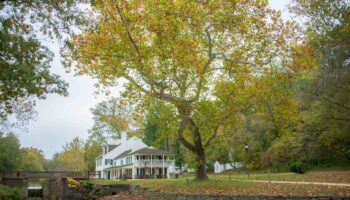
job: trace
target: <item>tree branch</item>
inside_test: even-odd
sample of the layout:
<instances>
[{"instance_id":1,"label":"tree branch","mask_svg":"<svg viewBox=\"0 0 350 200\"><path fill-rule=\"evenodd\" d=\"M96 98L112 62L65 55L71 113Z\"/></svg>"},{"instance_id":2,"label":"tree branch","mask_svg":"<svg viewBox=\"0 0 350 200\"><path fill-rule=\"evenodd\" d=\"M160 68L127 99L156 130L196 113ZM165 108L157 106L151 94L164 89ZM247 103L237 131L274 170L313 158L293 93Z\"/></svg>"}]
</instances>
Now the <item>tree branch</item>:
<instances>
[{"instance_id":1,"label":"tree branch","mask_svg":"<svg viewBox=\"0 0 350 200\"><path fill-rule=\"evenodd\" d=\"M206 149L212 141L217 137L217 133L220 126L221 125L217 125L214 129L214 133L211 135L207 141L204 146L205 146Z\"/></svg>"},{"instance_id":2,"label":"tree branch","mask_svg":"<svg viewBox=\"0 0 350 200\"><path fill-rule=\"evenodd\" d=\"M195 146L186 140L183 135L185 129L188 122L189 115L189 111L187 109L183 112L183 116L181 121L179 125L178 132L177 130L178 135L177 136L181 143L187 148L193 152L197 151L196 150ZM179 111L181 111L180 109L179 107Z\"/></svg>"},{"instance_id":3,"label":"tree branch","mask_svg":"<svg viewBox=\"0 0 350 200\"><path fill-rule=\"evenodd\" d=\"M134 48L137 53L138 57L139 57L139 61L141 61L140 58L141 60L141 55L139 50L132 36L131 35L129 28L123 16L122 16L120 7L117 4L116 6L118 14L119 15L121 20L125 27L125 29L127 33L128 37Z\"/></svg>"}]
</instances>

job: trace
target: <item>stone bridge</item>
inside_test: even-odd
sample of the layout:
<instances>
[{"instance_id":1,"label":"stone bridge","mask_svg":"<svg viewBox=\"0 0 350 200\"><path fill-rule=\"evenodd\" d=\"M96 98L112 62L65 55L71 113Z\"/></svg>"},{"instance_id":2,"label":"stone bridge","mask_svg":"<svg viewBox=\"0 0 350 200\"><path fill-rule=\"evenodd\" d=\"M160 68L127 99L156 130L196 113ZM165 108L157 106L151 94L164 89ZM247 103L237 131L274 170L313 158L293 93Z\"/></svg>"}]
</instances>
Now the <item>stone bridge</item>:
<instances>
[{"instance_id":1,"label":"stone bridge","mask_svg":"<svg viewBox=\"0 0 350 200\"><path fill-rule=\"evenodd\" d=\"M26 200L32 193L40 195L34 197L42 197L44 191L49 189L47 188L58 188L62 190L65 186L67 178L72 178L76 180L87 180L93 178L99 177L99 173L94 171L79 172L75 171L56 171L52 172L34 171L8 171L4 172L0 172L0 184L19 187L23 188L22 193ZM39 179L43 178L46 179L45 183L39 188L33 188L29 187L29 179ZM54 195L47 192L47 195ZM67 193L66 188L64 193ZM51 198L45 198L48 199L53 199ZM66 199L64 198L58 198L61 199Z\"/></svg>"}]
</instances>

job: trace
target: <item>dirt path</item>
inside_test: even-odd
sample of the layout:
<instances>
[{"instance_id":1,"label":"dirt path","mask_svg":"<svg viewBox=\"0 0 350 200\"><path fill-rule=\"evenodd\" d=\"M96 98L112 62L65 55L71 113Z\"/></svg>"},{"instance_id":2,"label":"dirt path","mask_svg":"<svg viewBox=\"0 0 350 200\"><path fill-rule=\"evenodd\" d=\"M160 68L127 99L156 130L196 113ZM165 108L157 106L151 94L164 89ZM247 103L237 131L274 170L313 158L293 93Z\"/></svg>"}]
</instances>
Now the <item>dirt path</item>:
<instances>
[{"instance_id":1,"label":"dirt path","mask_svg":"<svg viewBox=\"0 0 350 200\"><path fill-rule=\"evenodd\" d=\"M148 200L148 199L142 196L129 193L130 192L122 192L120 193L115 195L107 196L102 197L97 200Z\"/></svg>"},{"instance_id":2,"label":"dirt path","mask_svg":"<svg viewBox=\"0 0 350 200\"><path fill-rule=\"evenodd\" d=\"M337 183L319 182L315 182L295 181L277 181L259 180L251 180L237 179L233 179L231 180L244 181L254 182L269 183L274 183L291 184L305 184L310 185L308 184L317 185L335 186L346 187L350 187L350 184L348 183Z\"/></svg>"}]
</instances>

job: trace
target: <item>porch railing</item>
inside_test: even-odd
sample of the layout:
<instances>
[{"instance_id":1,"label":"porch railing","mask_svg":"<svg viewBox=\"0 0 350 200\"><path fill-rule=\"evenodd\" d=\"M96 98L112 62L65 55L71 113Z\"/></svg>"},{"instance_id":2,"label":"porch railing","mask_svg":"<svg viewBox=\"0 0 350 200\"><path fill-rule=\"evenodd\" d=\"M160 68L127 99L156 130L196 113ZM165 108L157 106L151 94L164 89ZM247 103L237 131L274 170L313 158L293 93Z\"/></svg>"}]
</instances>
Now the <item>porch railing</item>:
<instances>
[{"instance_id":1,"label":"porch railing","mask_svg":"<svg viewBox=\"0 0 350 200\"><path fill-rule=\"evenodd\" d=\"M140 164L145 164L143 163L150 164L163 164L163 160L155 159L154 158L151 162L151 159L138 159L140 160L136 160L135 163ZM173 164L174 161L172 160L164 160L164 164Z\"/></svg>"},{"instance_id":2,"label":"porch railing","mask_svg":"<svg viewBox=\"0 0 350 200\"><path fill-rule=\"evenodd\" d=\"M158 179L167 178L167 175L134 175L134 178L137 179Z\"/></svg>"}]
</instances>

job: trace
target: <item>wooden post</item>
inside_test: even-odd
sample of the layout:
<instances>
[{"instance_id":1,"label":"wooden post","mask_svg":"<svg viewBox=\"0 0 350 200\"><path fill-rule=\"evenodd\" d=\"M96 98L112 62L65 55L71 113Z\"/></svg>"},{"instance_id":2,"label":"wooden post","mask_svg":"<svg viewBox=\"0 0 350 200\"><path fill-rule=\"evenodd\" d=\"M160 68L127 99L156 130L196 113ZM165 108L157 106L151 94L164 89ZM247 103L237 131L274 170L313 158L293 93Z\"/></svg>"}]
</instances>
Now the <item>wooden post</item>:
<instances>
[{"instance_id":1,"label":"wooden post","mask_svg":"<svg viewBox=\"0 0 350 200\"><path fill-rule=\"evenodd\" d=\"M249 164L247 167L247 175L249 180L250 175L249 172L250 174L249 169Z\"/></svg>"}]
</instances>

